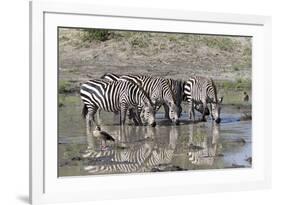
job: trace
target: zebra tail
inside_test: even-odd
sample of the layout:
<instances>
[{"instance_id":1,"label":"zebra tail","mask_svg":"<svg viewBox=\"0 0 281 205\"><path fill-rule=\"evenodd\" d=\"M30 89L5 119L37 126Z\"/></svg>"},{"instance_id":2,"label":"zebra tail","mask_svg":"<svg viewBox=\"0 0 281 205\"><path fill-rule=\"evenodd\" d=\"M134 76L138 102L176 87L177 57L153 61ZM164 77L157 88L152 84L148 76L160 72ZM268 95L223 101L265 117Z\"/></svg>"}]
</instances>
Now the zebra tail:
<instances>
[{"instance_id":1,"label":"zebra tail","mask_svg":"<svg viewBox=\"0 0 281 205\"><path fill-rule=\"evenodd\" d=\"M85 119L88 112L88 110L85 104L83 106L82 113L82 117Z\"/></svg>"}]
</instances>

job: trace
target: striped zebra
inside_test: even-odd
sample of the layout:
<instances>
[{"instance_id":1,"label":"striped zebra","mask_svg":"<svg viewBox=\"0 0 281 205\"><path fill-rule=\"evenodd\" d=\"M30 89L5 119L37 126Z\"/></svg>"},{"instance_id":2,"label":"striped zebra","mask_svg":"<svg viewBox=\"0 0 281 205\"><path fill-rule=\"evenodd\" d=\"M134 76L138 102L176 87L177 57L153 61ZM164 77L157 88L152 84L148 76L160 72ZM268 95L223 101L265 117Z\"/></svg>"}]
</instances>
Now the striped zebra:
<instances>
[{"instance_id":1,"label":"striped zebra","mask_svg":"<svg viewBox=\"0 0 281 205\"><path fill-rule=\"evenodd\" d=\"M121 80L125 80L133 82L138 85L141 86L148 95L152 102L156 107L156 112L162 105L166 105L166 110L168 114L170 119L177 124L179 124L179 110L175 96L173 92L171 84L170 85L169 80L161 78L147 76L145 75L120 75L118 79L118 75L111 73L106 73L100 78L115 81L116 79Z\"/></svg>"},{"instance_id":2,"label":"striped zebra","mask_svg":"<svg viewBox=\"0 0 281 205\"><path fill-rule=\"evenodd\" d=\"M155 119L155 113L153 109L152 104L146 93L144 92L142 88L128 81L111 81L98 79L94 80L90 80L81 85L80 94L82 100L84 104L82 114L86 119L87 129L89 132L94 121L95 123L94 117L97 112L97 123L99 126L99 119L100 111L102 110L110 112L121 112L121 124L124 125L125 123L127 110L130 108L136 109L138 107L142 107L142 113L146 122L153 126L157 125L156 124Z\"/></svg>"},{"instance_id":3,"label":"striped zebra","mask_svg":"<svg viewBox=\"0 0 281 205\"><path fill-rule=\"evenodd\" d=\"M174 94L176 104L178 108L178 117L182 116L181 115L182 109L181 105L183 93L183 84L181 80L167 79L167 82L169 85L173 94ZM169 120L169 108L166 104L162 105L164 106L165 114L165 118L168 118Z\"/></svg>"},{"instance_id":4,"label":"striped zebra","mask_svg":"<svg viewBox=\"0 0 281 205\"><path fill-rule=\"evenodd\" d=\"M173 94L174 94L176 102L176 104L178 108L178 117L180 117L182 112L182 107L181 105L183 98L184 93L183 88L184 83L180 80L170 79L168 77L167 81L171 88ZM105 73L101 78L113 81L120 80L121 76L113 73ZM194 103L194 109L201 113L202 115L203 111L203 107L202 103ZM164 104L165 116L165 118L170 119L169 114L169 108L168 106ZM131 113L133 114L130 114L130 119L133 119L136 125L137 123L138 125L138 121L134 119L135 113ZM206 107L205 110L205 115L209 115L210 113L208 107ZM161 105L157 108L160 109Z\"/></svg>"},{"instance_id":5,"label":"striped zebra","mask_svg":"<svg viewBox=\"0 0 281 205\"><path fill-rule=\"evenodd\" d=\"M193 118L195 121L194 104L202 104L202 121L206 121L205 116L206 116L206 112L207 104L210 104L211 115L213 120L215 120L216 123L220 123L221 120L220 115L221 105L223 98L218 99L216 87L212 79L210 79L203 77L197 76L195 76L188 79L188 80L184 82L184 94L183 99L185 102L186 100L189 105L189 110L190 118Z\"/></svg>"},{"instance_id":6,"label":"striped zebra","mask_svg":"<svg viewBox=\"0 0 281 205\"><path fill-rule=\"evenodd\" d=\"M184 93L183 88L183 84L184 84L181 80L167 79L169 84L170 84L172 91L174 94L176 98L176 103L179 109L178 110L178 116L180 117L182 112L182 108L181 104L183 99ZM203 111L203 107L202 103L194 103L193 105L195 110L201 113L202 115ZM166 116L164 117L169 118L167 110L167 106L166 108L164 103L165 115ZM209 115L210 113L208 108L206 106L205 111L205 115Z\"/></svg>"}]
</instances>

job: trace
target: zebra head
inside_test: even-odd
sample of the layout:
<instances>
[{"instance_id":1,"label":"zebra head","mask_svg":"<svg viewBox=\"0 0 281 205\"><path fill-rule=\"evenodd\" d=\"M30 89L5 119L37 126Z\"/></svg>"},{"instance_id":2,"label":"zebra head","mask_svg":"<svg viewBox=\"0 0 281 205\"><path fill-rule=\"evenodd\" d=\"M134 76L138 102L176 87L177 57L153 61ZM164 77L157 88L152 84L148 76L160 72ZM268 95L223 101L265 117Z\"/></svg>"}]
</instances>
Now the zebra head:
<instances>
[{"instance_id":1,"label":"zebra head","mask_svg":"<svg viewBox=\"0 0 281 205\"><path fill-rule=\"evenodd\" d=\"M195 110L196 110L202 114L203 114L203 104L201 103L195 103L194 106ZM205 115L210 115L210 112L208 107L206 105L205 110Z\"/></svg>"},{"instance_id":2,"label":"zebra head","mask_svg":"<svg viewBox=\"0 0 281 205\"><path fill-rule=\"evenodd\" d=\"M221 121L220 115L222 100L223 102L223 97L222 97L216 102L212 102L211 105L211 114L213 121L214 119L216 123L220 123Z\"/></svg>"},{"instance_id":3,"label":"zebra head","mask_svg":"<svg viewBox=\"0 0 281 205\"><path fill-rule=\"evenodd\" d=\"M140 115L141 119L144 123L147 123L153 127L157 126L156 125L155 116L155 111L153 106L149 103L144 103L144 107L143 105Z\"/></svg>"}]
</instances>

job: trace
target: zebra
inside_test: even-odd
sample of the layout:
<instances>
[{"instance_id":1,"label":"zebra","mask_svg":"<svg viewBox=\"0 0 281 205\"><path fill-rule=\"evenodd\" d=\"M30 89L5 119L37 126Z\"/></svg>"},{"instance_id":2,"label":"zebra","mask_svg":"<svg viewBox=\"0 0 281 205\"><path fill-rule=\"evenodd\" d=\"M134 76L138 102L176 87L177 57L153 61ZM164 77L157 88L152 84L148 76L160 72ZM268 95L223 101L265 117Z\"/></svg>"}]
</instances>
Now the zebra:
<instances>
[{"instance_id":1,"label":"zebra","mask_svg":"<svg viewBox=\"0 0 281 205\"><path fill-rule=\"evenodd\" d=\"M199 76L193 76L195 77L191 77L186 81L184 83L184 93L183 100L188 102L187 103L191 106L189 106L189 110L190 118L193 118L195 121L194 104L201 104L203 105L202 110L202 116L201 120L206 121L205 117L206 115L206 110L208 102L210 104L211 114L212 119L217 123L221 123L220 112L221 108L221 104L223 100L223 97L222 97L218 99L216 87L212 79L207 78Z\"/></svg>"},{"instance_id":2,"label":"zebra","mask_svg":"<svg viewBox=\"0 0 281 205\"><path fill-rule=\"evenodd\" d=\"M101 79L106 79L112 81L116 81L120 80L120 75L119 75L112 73L105 73L102 77L101 75Z\"/></svg>"},{"instance_id":3,"label":"zebra","mask_svg":"<svg viewBox=\"0 0 281 205\"><path fill-rule=\"evenodd\" d=\"M182 82L181 80L176 80L169 78L168 77L167 81L175 97L175 101L178 108L178 117L182 116L181 115L182 109L181 105L183 93L183 89ZM164 106L165 114L165 118L168 118L169 120L169 108L166 104L162 105Z\"/></svg>"},{"instance_id":4,"label":"zebra","mask_svg":"<svg viewBox=\"0 0 281 205\"><path fill-rule=\"evenodd\" d=\"M177 80L169 78L167 78L167 81L170 86L172 91L174 94L176 102L176 104L178 108L178 116L180 117L182 112L182 108L181 104L183 99L184 92L183 94L183 84L182 80ZM203 107L201 103L194 103L194 109L201 113L202 115L203 111ZM165 118L169 119L169 108L168 106L164 104L163 107L164 105L165 114ZM205 111L205 115L210 115L209 110L206 106Z\"/></svg>"},{"instance_id":5,"label":"zebra","mask_svg":"<svg viewBox=\"0 0 281 205\"><path fill-rule=\"evenodd\" d=\"M94 121L95 123L94 117L97 112L97 116L98 124L99 126L99 119L100 111L102 110L110 112L121 112L121 125L125 124L126 117L126 113L129 108L141 107L144 120L154 127L156 125L155 118L155 113L150 100L147 95L142 88L128 81L112 81L97 79L93 80L90 80L82 84L80 90L80 95L82 100L84 104L82 112L83 117L86 118L86 123L87 129L89 132Z\"/></svg>"},{"instance_id":6,"label":"zebra","mask_svg":"<svg viewBox=\"0 0 281 205\"><path fill-rule=\"evenodd\" d=\"M118 79L118 75L111 73L106 73L101 77L102 79L113 80L113 81L117 79L120 80L124 80L131 81L140 86L141 86L148 95L152 102L155 106L155 111L159 110L162 105L166 105L166 110L168 114L169 112L169 119L171 119L173 123L179 124L179 119L178 112L179 114L179 109L176 103L176 101L172 88L167 79L147 76L145 75L136 75L132 74L126 75L120 75Z\"/></svg>"}]
</instances>

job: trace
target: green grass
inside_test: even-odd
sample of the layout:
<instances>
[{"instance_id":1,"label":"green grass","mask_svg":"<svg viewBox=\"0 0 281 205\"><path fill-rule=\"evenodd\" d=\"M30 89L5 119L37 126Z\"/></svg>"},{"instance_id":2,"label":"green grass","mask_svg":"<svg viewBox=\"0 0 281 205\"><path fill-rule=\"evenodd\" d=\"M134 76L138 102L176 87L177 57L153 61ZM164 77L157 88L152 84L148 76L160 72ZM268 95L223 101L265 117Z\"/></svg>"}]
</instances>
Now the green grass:
<instances>
[{"instance_id":1,"label":"green grass","mask_svg":"<svg viewBox=\"0 0 281 205\"><path fill-rule=\"evenodd\" d=\"M249 79L244 79L240 78L234 81L229 81L223 80L225 81L218 81L214 83L217 85L218 89L229 90L233 90L238 91L247 90L251 89L251 80Z\"/></svg>"},{"instance_id":2,"label":"green grass","mask_svg":"<svg viewBox=\"0 0 281 205\"><path fill-rule=\"evenodd\" d=\"M241 78L234 81L225 81L227 80L221 81L217 81L215 82L218 92L218 97L224 96L223 104L235 104L239 105L240 104L244 104L243 98L243 94L244 92L251 93L251 80L249 79L241 79Z\"/></svg>"},{"instance_id":3,"label":"green grass","mask_svg":"<svg viewBox=\"0 0 281 205\"><path fill-rule=\"evenodd\" d=\"M141 48L145 48L149 46L149 41L147 36L143 35L136 35L132 37L129 41L130 45L135 48L137 47Z\"/></svg>"},{"instance_id":4,"label":"green grass","mask_svg":"<svg viewBox=\"0 0 281 205\"><path fill-rule=\"evenodd\" d=\"M105 41L110 39L111 34L112 33L107 30L101 29L83 29L83 32L81 36L82 37L82 41L86 42L99 41Z\"/></svg>"},{"instance_id":5,"label":"green grass","mask_svg":"<svg viewBox=\"0 0 281 205\"><path fill-rule=\"evenodd\" d=\"M79 105L81 104L81 100L79 96L75 95L61 94L59 96L59 107L63 107L64 105L68 106L72 106Z\"/></svg>"},{"instance_id":6,"label":"green grass","mask_svg":"<svg viewBox=\"0 0 281 205\"><path fill-rule=\"evenodd\" d=\"M77 89L75 85L70 81L64 80L60 80L59 82L58 91L60 94L65 93L71 93L76 91Z\"/></svg>"},{"instance_id":7,"label":"green grass","mask_svg":"<svg viewBox=\"0 0 281 205\"><path fill-rule=\"evenodd\" d=\"M223 51L227 51L229 52L233 51L239 46L239 42L238 42L227 37L218 37L210 36L212 37L202 36L200 40L207 46L211 48L215 48Z\"/></svg>"},{"instance_id":8,"label":"green grass","mask_svg":"<svg viewBox=\"0 0 281 205\"><path fill-rule=\"evenodd\" d=\"M245 67L250 68L252 67L252 51L251 47L245 47L243 51L242 57L244 62Z\"/></svg>"}]
</instances>

